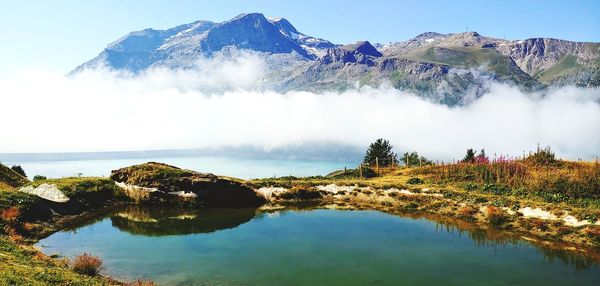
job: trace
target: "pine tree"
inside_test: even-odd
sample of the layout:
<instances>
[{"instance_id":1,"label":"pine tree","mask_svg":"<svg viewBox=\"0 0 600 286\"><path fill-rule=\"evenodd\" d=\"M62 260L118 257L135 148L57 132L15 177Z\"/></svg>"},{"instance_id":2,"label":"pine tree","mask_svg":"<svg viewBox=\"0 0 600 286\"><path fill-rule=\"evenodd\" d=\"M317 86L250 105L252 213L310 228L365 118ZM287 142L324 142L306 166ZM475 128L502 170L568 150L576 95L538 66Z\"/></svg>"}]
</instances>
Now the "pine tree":
<instances>
[{"instance_id":1,"label":"pine tree","mask_svg":"<svg viewBox=\"0 0 600 286\"><path fill-rule=\"evenodd\" d=\"M370 145L366 153L363 162L364 163L372 166L376 164L376 160L379 165L383 167L398 163L397 156L393 151L392 153L393 146L386 140L381 138L370 144Z\"/></svg>"},{"instance_id":2,"label":"pine tree","mask_svg":"<svg viewBox=\"0 0 600 286\"><path fill-rule=\"evenodd\" d=\"M23 168L19 165L14 165L10 168L14 171L24 177L27 177L25 172Z\"/></svg>"},{"instance_id":3,"label":"pine tree","mask_svg":"<svg viewBox=\"0 0 600 286\"><path fill-rule=\"evenodd\" d=\"M462 161L462 162L467 163L474 163L475 161L475 156L476 152L471 148L467 149L467 152L465 157Z\"/></svg>"}]
</instances>

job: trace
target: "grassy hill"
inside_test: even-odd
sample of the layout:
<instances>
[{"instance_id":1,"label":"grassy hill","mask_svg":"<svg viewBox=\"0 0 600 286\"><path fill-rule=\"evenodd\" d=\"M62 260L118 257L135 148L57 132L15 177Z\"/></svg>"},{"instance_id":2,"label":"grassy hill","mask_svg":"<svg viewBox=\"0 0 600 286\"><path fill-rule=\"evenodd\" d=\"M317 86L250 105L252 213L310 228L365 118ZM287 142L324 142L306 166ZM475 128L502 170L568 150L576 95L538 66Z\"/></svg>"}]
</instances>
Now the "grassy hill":
<instances>
[{"instance_id":1,"label":"grassy hill","mask_svg":"<svg viewBox=\"0 0 600 286\"><path fill-rule=\"evenodd\" d=\"M3 189L19 187L24 185L29 182L27 178L22 176L14 171L10 168L0 163L0 189Z\"/></svg>"},{"instance_id":2,"label":"grassy hill","mask_svg":"<svg viewBox=\"0 0 600 286\"><path fill-rule=\"evenodd\" d=\"M527 87L533 87L538 85L537 81L519 68L510 57L502 55L496 50L488 48L456 47L429 47L415 50L405 55L404 57L411 60L422 62L466 68L482 68L496 75L499 79L511 81L516 83L520 83Z\"/></svg>"}]
</instances>

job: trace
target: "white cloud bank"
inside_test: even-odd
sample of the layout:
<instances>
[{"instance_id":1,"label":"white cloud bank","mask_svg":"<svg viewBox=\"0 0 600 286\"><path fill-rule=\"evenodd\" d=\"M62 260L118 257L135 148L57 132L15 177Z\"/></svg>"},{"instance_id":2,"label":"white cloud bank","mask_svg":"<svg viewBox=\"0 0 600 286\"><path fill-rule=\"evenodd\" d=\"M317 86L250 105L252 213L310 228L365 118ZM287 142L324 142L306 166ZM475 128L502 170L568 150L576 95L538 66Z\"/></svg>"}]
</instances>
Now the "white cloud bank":
<instances>
[{"instance_id":1,"label":"white cloud bank","mask_svg":"<svg viewBox=\"0 0 600 286\"><path fill-rule=\"evenodd\" d=\"M256 146L266 150L305 143L334 142L365 147L377 137L388 138L399 152L415 150L429 157L440 159L460 158L468 147L485 148L488 153L519 155L535 148L538 143L551 146L559 155L573 159L581 158L590 159L600 154L600 90L569 87L548 91L544 94L525 94L510 86L493 84L489 93L466 107L453 108L429 102L411 94L388 88L362 88L341 93L331 92L322 93L257 91L252 88L262 79L264 68L259 58L245 56L233 61L203 61L199 69L188 71L157 70L136 76L100 70L87 71L72 77L41 71L30 71L0 80L0 114L2 118L2 131L0 135L0 153L99 151L166 149L230 146ZM224 85L227 91L214 92Z\"/></svg>"}]
</instances>

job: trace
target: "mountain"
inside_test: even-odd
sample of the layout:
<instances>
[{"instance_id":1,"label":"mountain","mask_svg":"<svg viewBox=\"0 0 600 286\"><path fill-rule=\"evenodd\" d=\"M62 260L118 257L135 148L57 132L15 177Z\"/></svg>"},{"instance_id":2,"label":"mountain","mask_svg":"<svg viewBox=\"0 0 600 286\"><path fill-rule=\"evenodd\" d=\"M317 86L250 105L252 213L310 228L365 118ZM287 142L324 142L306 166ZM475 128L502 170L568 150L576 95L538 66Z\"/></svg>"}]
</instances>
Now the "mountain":
<instances>
[{"instance_id":1,"label":"mountain","mask_svg":"<svg viewBox=\"0 0 600 286\"><path fill-rule=\"evenodd\" d=\"M555 86L574 85L584 87L595 87L600 85L600 43L585 43L546 38L535 38L515 41L486 37L474 32L443 34L427 32L406 41L383 45L362 41L352 44L340 45L301 33L285 18L267 18L259 12L241 15L221 23L199 21L165 30L148 29L131 33L112 43L95 58L76 68L72 73L100 66L137 73L157 67L165 67L175 69L193 67L198 59L219 56L234 58L242 51L249 51L261 56L266 64L268 76L260 83L262 87L279 91L298 90L320 91L325 90L342 90L361 85L377 86L387 84L399 89L411 91L437 102L452 105L467 103L469 99L484 94L490 81L513 83L526 91Z\"/></svg>"}]
</instances>

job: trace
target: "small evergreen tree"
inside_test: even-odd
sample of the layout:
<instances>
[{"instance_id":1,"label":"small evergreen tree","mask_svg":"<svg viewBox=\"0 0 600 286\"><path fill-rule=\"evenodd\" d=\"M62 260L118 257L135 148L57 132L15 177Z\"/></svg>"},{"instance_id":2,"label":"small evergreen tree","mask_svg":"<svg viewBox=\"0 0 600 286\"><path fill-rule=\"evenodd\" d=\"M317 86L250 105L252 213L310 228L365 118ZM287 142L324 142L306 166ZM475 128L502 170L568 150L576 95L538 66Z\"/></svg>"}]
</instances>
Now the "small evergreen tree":
<instances>
[{"instance_id":1,"label":"small evergreen tree","mask_svg":"<svg viewBox=\"0 0 600 286\"><path fill-rule=\"evenodd\" d=\"M410 166L432 165L434 163L423 156L419 156L417 152L413 152L409 153L407 152L402 156L401 160L405 165Z\"/></svg>"},{"instance_id":2,"label":"small evergreen tree","mask_svg":"<svg viewBox=\"0 0 600 286\"><path fill-rule=\"evenodd\" d=\"M15 165L11 167L12 170L24 177L27 177L25 172L23 168L19 165Z\"/></svg>"},{"instance_id":3,"label":"small evergreen tree","mask_svg":"<svg viewBox=\"0 0 600 286\"><path fill-rule=\"evenodd\" d=\"M476 152L471 148L470 147L467 151L466 155L462 161L462 162L467 163L474 163L475 161L475 156Z\"/></svg>"},{"instance_id":4,"label":"small evergreen tree","mask_svg":"<svg viewBox=\"0 0 600 286\"><path fill-rule=\"evenodd\" d=\"M475 157L475 162L479 164L485 164L490 163L489 157L486 156L485 151L486 150L482 149L479 154Z\"/></svg>"},{"instance_id":5,"label":"small evergreen tree","mask_svg":"<svg viewBox=\"0 0 600 286\"><path fill-rule=\"evenodd\" d=\"M47 178L47 177L39 175L35 175L33 178L33 182L34 181L46 180Z\"/></svg>"},{"instance_id":6,"label":"small evergreen tree","mask_svg":"<svg viewBox=\"0 0 600 286\"><path fill-rule=\"evenodd\" d=\"M374 141L376 142L371 143L366 152L363 162L364 163L372 166L376 164L377 160L379 165L383 167L398 163L397 156L392 150L393 146L386 140L381 138Z\"/></svg>"}]
</instances>

